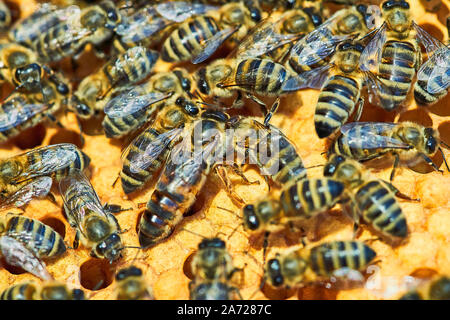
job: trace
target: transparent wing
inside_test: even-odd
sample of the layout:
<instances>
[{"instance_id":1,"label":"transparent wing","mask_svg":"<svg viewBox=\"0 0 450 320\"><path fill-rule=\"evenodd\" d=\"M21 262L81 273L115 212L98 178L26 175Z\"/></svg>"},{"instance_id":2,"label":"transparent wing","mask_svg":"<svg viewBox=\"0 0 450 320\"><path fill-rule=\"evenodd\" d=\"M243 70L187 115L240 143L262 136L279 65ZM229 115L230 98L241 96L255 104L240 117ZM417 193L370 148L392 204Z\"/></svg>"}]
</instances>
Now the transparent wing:
<instances>
[{"instance_id":1,"label":"transparent wing","mask_svg":"<svg viewBox=\"0 0 450 320\"><path fill-rule=\"evenodd\" d=\"M348 123L341 127L342 134L347 137L348 145L353 148L363 148L367 149L388 148L409 149L410 146L397 139L390 137L386 135L389 131L396 127L398 124L394 123L372 122L355 122L351 123Z\"/></svg>"},{"instance_id":2,"label":"transparent wing","mask_svg":"<svg viewBox=\"0 0 450 320\"><path fill-rule=\"evenodd\" d=\"M63 178L59 183L59 187L60 193L64 202L64 206L70 216L70 220L74 222L81 233L86 234L83 223L82 222L87 212L92 211L96 212L107 217L100 202L99 198L87 177L81 171L76 171L69 176Z\"/></svg>"},{"instance_id":3,"label":"transparent wing","mask_svg":"<svg viewBox=\"0 0 450 320\"><path fill-rule=\"evenodd\" d=\"M449 88L450 84L450 47L443 47L434 52L434 54L419 68L417 75L418 81L427 81L427 91L432 94L440 92Z\"/></svg>"},{"instance_id":4,"label":"transparent wing","mask_svg":"<svg viewBox=\"0 0 450 320\"><path fill-rule=\"evenodd\" d=\"M428 32L418 25L413 21L413 27L415 28L416 32L416 37L419 41L424 47L427 53L428 57L431 57L433 54L435 52L442 48L447 47L442 42L435 38L431 35Z\"/></svg>"},{"instance_id":5,"label":"transparent wing","mask_svg":"<svg viewBox=\"0 0 450 320\"><path fill-rule=\"evenodd\" d=\"M27 153L27 155L34 153L38 154L37 158L41 160L30 164L24 172L15 179L16 183L22 179L30 179L35 177L48 175L56 171L67 167L77 159L79 150L75 145L68 143L62 143L36 149Z\"/></svg>"},{"instance_id":6,"label":"transparent wing","mask_svg":"<svg viewBox=\"0 0 450 320\"><path fill-rule=\"evenodd\" d=\"M311 71L304 72L297 76L294 76L290 78L284 83L282 87L284 91L296 91L301 89L308 88L321 89L328 77L328 70L333 67L332 63L324 66L310 70Z\"/></svg>"},{"instance_id":7,"label":"transparent wing","mask_svg":"<svg viewBox=\"0 0 450 320\"><path fill-rule=\"evenodd\" d=\"M205 4L188 2L178 1L176 2L167 2L156 5L156 10L160 15L166 19L176 22L180 23L194 15L204 14L212 10L216 10L220 7Z\"/></svg>"},{"instance_id":8,"label":"transparent wing","mask_svg":"<svg viewBox=\"0 0 450 320\"><path fill-rule=\"evenodd\" d=\"M381 61L382 55L382 51L384 44L386 41L386 25L387 24L383 23L376 32L374 36L366 46L361 54L360 59L360 66L361 70L366 71L370 71L376 74L378 73L378 68Z\"/></svg>"},{"instance_id":9,"label":"transparent wing","mask_svg":"<svg viewBox=\"0 0 450 320\"><path fill-rule=\"evenodd\" d=\"M123 117L129 115L134 114L144 109L155 103L159 102L171 96L171 94L166 94L159 92L148 92L146 83L135 87L131 90L120 94L109 101L106 105L104 109L105 114L110 118Z\"/></svg>"},{"instance_id":10,"label":"transparent wing","mask_svg":"<svg viewBox=\"0 0 450 320\"><path fill-rule=\"evenodd\" d=\"M53 277L49 273L46 268L45 263L35 256L35 254L25 246L25 245L11 237L7 236L2 236L0 239L0 248L3 256L8 264L21 268L43 280L53 280Z\"/></svg>"},{"instance_id":11,"label":"transparent wing","mask_svg":"<svg viewBox=\"0 0 450 320\"><path fill-rule=\"evenodd\" d=\"M175 128L159 135L157 138L146 145L138 144L134 147L142 151L137 154L135 158L130 161L130 170L134 173L138 173L142 170L146 170L152 163L154 161L164 152L169 145L182 134L184 130L181 128ZM134 144L139 138L139 135L130 145L130 146ZM141 142L145 143L144 138Z\"/></svg>"},{"instance_id":12,"label":"transparent wing","mask_svg":"<svg viewBox=\"0 0 450 320\"><path fill-rule=\"evenodd\" d=\"M39 177L33 180L21 188L16 192L8 197L4 202L0 203L0 208L2 209L12 207L22 207L33 199L38 198L45 197L50 191L52 184L52 178L45 176L43 177Z\"/></svg>"},{"instance_id":13,"label":"transparent wing","mask_svg":"<svg viewBox=\"0 0 450 320\"><path fill-rule=\"evenodd\" d=\"M228 56L230 58L234 57L240 59L256 57L266 54L286 44L296 40L300 37L296 35L284 35L279 32L280 28L279 27L283 20L281 19L275 22L274 22L273 22L268 19L262 21L250 30L248 34Z\"/></svg>"},{"instance_id":14,"label":"transparent wing","mask_svg":"<svg viewBox=\"0 0 450 320\"><path fill-rule=\"evenodd\" d=\"M365 82L367 86L369 95L369 102L372 104L382 106L387 110L391 110L394 109L395 105L392 99L386 98L388 99L384 99L382 104L380 100L380 96L389 97L393 95L392 91L375 75L368 70L365 74Z\"/></svg>"},{"instance_id":15,"label":"transparent wing","mask_svg":"<svg viewBox=\"0 0 450 320\"><path fill-rule=\"evenodd\" d=\"M19 101L18 105L14 103L14 100L9 100L3 104L1 108L3 112L0 113L0 132L3 132L9 130L13 127L16 127L22 124L36 115L49 108L46 104L29 104L21 105Z\"/></svg>"},{"instance_id":16,"label":"transparent wing","mask_svg":"<svg viewBox=\"0 0 450 320\"><path fill-rule=\"evenodd\" d=\"M218 32L212 37L208 39L202 44L203 48L201 52L194 57L193 56L192 63L194 64L198 64L204 61L210 57L227 39L237 31L238 31L239 27L232 27L224 29Z\"/></svg>"}]
</instances>

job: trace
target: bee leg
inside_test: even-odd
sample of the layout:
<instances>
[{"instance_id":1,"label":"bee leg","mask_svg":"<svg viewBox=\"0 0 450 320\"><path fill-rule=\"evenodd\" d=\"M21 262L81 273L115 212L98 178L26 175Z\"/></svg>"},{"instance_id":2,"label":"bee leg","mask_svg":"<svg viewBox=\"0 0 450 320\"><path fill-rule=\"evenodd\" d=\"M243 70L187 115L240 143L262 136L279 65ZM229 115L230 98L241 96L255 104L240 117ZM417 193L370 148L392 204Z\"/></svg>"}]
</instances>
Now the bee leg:
<instances>
[{"instance_id":1,"label":"bee leg","mask_svg":"<svg viewBox=\"0 0 450 320\"><path fill-rule=\"evenodd\" d=\"M399 156L396 152L394 155L394 161L393 168L390 175L390 180L392 183L395 173L397 166L398 168L399 162Z\"/></svg>"},{"instance_id":2,"label":"bee leg","mask_svg":"<svg viewBox=\"0 0 450 320\"><path fill-rule=\"evenodd\" d=\"M231 167L234 172L241 177L246 184L251 185L255 184L258 185L260 184L260 182L256 180L257 181L249 181L245 176L241 168L238 167L237 164L233 164Z\"/></svg>"},{"instance_id":3,"label":"bee leg","mask_svg":"<svg viewBox=\"0 0 450 320\"><path fill-rule=\"evenodd\" d=\"M218 176L224 185L226 190L228 194L232 200L237 202L242 207L245 203L243 199L238 195L237 195L233 189L232 184L228 176L224 167L222 166L215 166L215 171Z\"/></svg>"},{"instance_id":4,"label":"bee leg","mask_svg":"<svg viewBox=\"0 0 450 320\"><path fill-rule=\"evenodd\" d=\"M85 143L84 135L83 137L83 132L82 125L79 118L77 117L76 116L76 120L79 131L79 135L81 144L83 147Z\"/></svg>"},{"instance_id":5,"label":"bee leg","mask_svg":"<svg viewBox=\"0 0 450 320\"><path fill-rule=\"evenodd\" d=\"M49 192L46 196L49 200L50 201L55 204L57 205L56 199L54 195L52 194L54 193Z\"/></svg>"},{"instance_id":6,"label":"bee leg","mask_svg":"<svg viewBox=\"0 0 450 320\"><path fill-rule=\"evenodd\" d=\"M241 91L237 91L237 95L230 108L231 109L237 109L242 108L242 107L244 103L242 99L242 93Z\"/></svg>"},{"instance_id":7,"label":"bee leg","mask_svg":"<svg viewBox=\"0 0 450 320\"><path fill-rule=\"evenodd\" d=\"M439 169L437 166L429 157L422 153L420 153L420 154L425 161L431 166L432 166L434 170L439 172L443 174L444 172L444 171Z\"/></svg>"},{"instance_id":8,"label":"bee leg","mask_svg":"<svg viewBox=\"0 0 450 320\"><path fill-rule=\"evenodd\" d=\"M266 104L259 99L255 96L251 94L246 94L246 97L252 100L259 105L260 108L264 116L267 116L267 108ZM270 118L269 119L270 121Z\"/></svg>"},{"instance_id":9,"label":"bee leg","mask_svg":"<svg viewBox=\"0 0 450 320\"><path fill-rule=\"evenodd\" d=\"M122 207L118 205L105 203L103 207L103 209L109 212L110 213L120 213L120 212L132 210L132 208L123 209Z\"/></svg>"},{"instance_id":10,"label":"bee leg","mask_svg":"<svg viewBox=\"0 0 450 320\"><path fill-rule=\"evenodd\" d=\"M265 118L264 121L264 125L267 127L269 125L269 121L270 121L274 113L275 113L279 106L280 102L280 98L277 98L271 107L269 112L267 113Z\"/></svg>"},{"instance_id":11,"label":"bee leg","mask_svg":"<svg viewBox=\"0 0 450 320\"><path fill-rule=\"evenodd\" d=\"M359 102L356 112L353 122L358 122L360 120L362 113L364 103L364 99L360 97Z\"/></svg>"},{"instance_id":12,"label":"bee leg","mask_svg":"<svg viewBox=\"0 0 450 320\"><path fill-rule=\"evenodd\" d=\"M269 239L270 233L271 232L267 231L264 233L263 246L263 264L264 266L266 262L267 250L269 243Z\"/></svg>"},{"instance_id":13,"label":"bee leg","mask_svg":"<svg viewBox=\"0 0 450 320\"><path fill-rule=\"evenodd\" d=\"M120 177L120 172L117 176L117 177L114 181L112 185L112 187L116 187L115 186Z\"/></svg>"},{"instance_id":14,"label":"bee leg","mask_svg":"<svg viewBox=\"0 0 450 320\"><path fill-rule=\"evenodd\" d=\"M233 292L238 296L239 300L244 300L238 288L234 287L232 287L228 290L231 292Z\"/></svg>"},{"instance_id":15,"label":"bee leg","mask_svg":"<svg viewBox=\"0 0 450 320\"><path fill-rule=\"evenodd\" d=\"M418 198L414 199L403 193L392 184L391 183L384 180L382 180L387 186L395 195L396 196L402 199L408 200L411 201L415 201L419 202L421 200Z\"/></svg>"},{"instance_id":16,"label":"bee leg","mask_svg":"<svg viewBox=\"0 0 450 320\"><path fill-rule=\"evenodd\" d=\"M80 235L79 231L76 231L75 238L72 245L73 249L77 249L79 246L79 241Z\"/></svg>"},{"instance_id":17,"label":"bee leg","mask_svg":"<svg viewBox=\"0 0 450 320\"><path fill-rule=\"evenodd\" d=\"M64 129L65 128L52 114L48 113L45 114L45 115L48 119L54 123L59 127ZM50 106L51 107L53 104L50 105Z\"/></svg>"}]
</instances>

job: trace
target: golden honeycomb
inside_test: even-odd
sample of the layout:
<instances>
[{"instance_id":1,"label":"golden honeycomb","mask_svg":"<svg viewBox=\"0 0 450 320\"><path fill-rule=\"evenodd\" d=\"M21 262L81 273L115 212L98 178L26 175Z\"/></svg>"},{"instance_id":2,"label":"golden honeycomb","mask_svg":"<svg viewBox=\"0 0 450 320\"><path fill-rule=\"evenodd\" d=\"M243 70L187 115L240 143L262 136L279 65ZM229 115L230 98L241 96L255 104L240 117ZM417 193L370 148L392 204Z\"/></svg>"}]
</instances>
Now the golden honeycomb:
<instances>
[{"instance_id":1,"label":"golden honeycomb","mask_svg":"<svg viewBox=\"0 0 450 320\"><path fill-rule=\"evenodd\" d=\"M370 230L364 229L359 239L371 239L370 244L377 253L377 272L365 275L374 285L344 290L338 287L308 286L298 290L275 290L268 288L258 291L262 273L262 237L250 237L240 228L228 239L232 231L241 223L237 215L241 211L230 199L216 176L211 174L194 207L169 239L152 248L140 253L136 259L136 249L127 249L123 260L115 265L89 256L89 250L82 247L76 250L71 249L60 259L47 263L49 271L55 279L85 290L87 296L93 299L115 299L114 270L133 262L144 270L147 283L153 287L155 299L189 299L188 285L191 276L189 262L201 238L183 229L208 237L218 235L227 240L227 247L234 260L235 266L244 268L244 275L240 290L243 298L266 299L396 299L403 293L408 276L425 277L435 273L450 274L450 174L435 172L424 164L411 169L404 167L399 170L393 182L399 189L413 198L420 198L420 202L398 200L407 218L410 233L407 242L395 247L375 239ZM86 134L83 149L92 160L89 170L91 182L103 203L118 204L131 209L116 215L122 228L128 230L123 236L124 244L138 246L136 226L141 210L138 205L147 201L154 188L153 183L128 199L121 190L120 182L112 187L121 166L121 148L128 142L109 139L100 134ZM306 167L324 163L325 159L322 154L329 142L317 138L314 128L313 119L318 90L305 90L282 99L280 108L273 118L273 124L279 127L295 143ZM438 129L443 140L450 144L450 95L428 109L417 107L413 100L402 114L384 112L375 106L365 105L362 121L414 121ZM30 129L14 140L0 146L0 157L9 157L35 146L66 142L80 144L75 116L69 113L60 115L65 129L55 128L47 124ZM24 210L24 214L49 224L64 236L66 243L71 244L75 234L64 218L61 198L54 188L58 204L54 204L48 200L33 200ZM353 237L352 223L338 207L319 219L316 231L307 239L314 243L333 240L349 240ZM424 5L429 5L428 1L409 0L415 21L440 40L446 42L448 38L445 22L450 10L450 1L444 0L436 13L426 12ZM254 168L247 168L245 174L249 180L256 180L261 184L243 185L237 176L232 176L236 191L248 204L267 194L269 187ZM33 276L3 263L0 273L0 291L16 283L28 280L40 281ZM268 258L299 243L299 238L286 231L271 234ZM35 9L35 2L28 0L8 0L8 4L20 9L22 17L30 14ZM75 73L79 78L90 72L90 66L98 64L97 59L87 53L80 61L80 69ZM384 179L389 179L390 166L371 167L372 174ZM87 131L99 131L100 121L82 124ZM321 168L309 169L309 177L321 176ZM165 70L169 65L158 62L155 72ZM434 160L443 168L441 155L437 155ZM259 116L257 107L252 106L250 111ZM445 149L444 153L450 160L450 152ZM316 224L312 220L309 225L312 229ZM12 88L4 88L4 95ZM235 215L221 208L232 210Z\"/></svg>"}]
</instances>

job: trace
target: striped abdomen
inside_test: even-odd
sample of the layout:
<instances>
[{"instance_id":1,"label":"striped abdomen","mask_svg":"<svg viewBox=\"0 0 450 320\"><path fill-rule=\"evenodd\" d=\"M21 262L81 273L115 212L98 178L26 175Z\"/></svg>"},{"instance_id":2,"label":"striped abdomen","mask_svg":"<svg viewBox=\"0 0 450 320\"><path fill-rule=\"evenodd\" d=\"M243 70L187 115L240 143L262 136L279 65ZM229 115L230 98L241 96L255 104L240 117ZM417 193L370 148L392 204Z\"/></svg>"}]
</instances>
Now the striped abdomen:
<instances>
[{"instance_id":1,"label":"striped abdomen","mask_svg":"<svg viewBox=\"0 0 450 320\"><path fill-rule=\"evenodd\" d=\"M309 261L311 269L318 275L327 277L332 276L335 271L344 268L361 271L375 258L376 254L370 247L359 241L334 241L332 242L325 243L311 249Z\"/></svg>"},{"instance_id":2,"label":"striped abdomen","mask_svg":"<svg viewBox=\"0 0 450 320\"><path fill-rule=\"evenodd\" d=\"M25 283L17 284L10 287L6 289L1 293L0 298L2 300L32 300L35 293L36 293L37 289L35 284L33 283L27 282Z\"/></svg>"},{"instance_id":3,"label":"striped abdomen","mask_svg":"<svg viewBox=\"0 0 450 320\"><path fill-rule=\"evenodd\" d=\"M153 176L155 172L161 168L169 152L169 148L167 148L163 151L150 163L144 168L130 168L131 164L144 156L143 154L150 144L156 140L162 134L153 128L149 128L138 136L131 144L126 155L123 160L123 166L120 175L123 191L128 194L139 189Z\"/></svg>"},{"instance_id":4,"label":"striped abdomen","mask_svg":"<svg viewBox=\"0 0 450 320\"><path fill-rule=\"evenodd\" d=\"M50 227L40 222L40 221L29 218L18 216L12 216L7 222L5 235L15 239L19 241L25 245L36 254L37 257L42 258L50 258L57 257L65 253L66 247L62 238L59 234Z\"/></svg>"},{"instance_id":5,"label":"striped abdomen","mask_svg":"<svg viewBox=\"0 0 450 320\"><path fill-rule=\"evenodd\" d=\"M410 88L412 80L416 72L415 67L417 63L418 55L414 46L410 42L396 41L388 41L385 45L382 52L382 59L379 68L379 76L384 85L389 89L389 93L380 93L379 95L382 107L389 111L397 107L405 100ZM392 102L394 103L390 106L388 105Z\"/></svg>"},{"instance_id":6,"label":"striped abdomen","mask_svg":"<svg viewBox=\"0 0 450 320\"><path fill-rule=\"evenodd\" d=\"M379 181L370 181L359 189L356 194L356 204L365 221L371 225L376 230L384 235L403 238L407 236L407 226L406 219L400 207L395 198L394 194L389 190Z\"/></svg>"},{"instance_id":7,"label":"striped abdomen","mask_svg":"<svg viewBox=\"0 0 450 320\"><path fill-rule=\"evenodd\" d=\"M159 56L159 55L156 51L150 50L140 46L134 47L121 54L115 59L106 64L103 68L102 71L106 76L109 81L110 85L119 87L136 83L146 78L152 70Z\"/></svg>"},{"instance_id":8,"label":"striped abdomen","mask_svg":"<svg viewBox=\"0 0 450 320\"><path fill-rule=\"evenodd\" d=\"M164 61L171 62L187 61L191 59L193 55L199 52L203 49L202 43L215 35L219 30L219 29L214 19L208 16L198 16L182 23L177 29L173 31L165 41L162 48L161 56Z\"/></svg>"},{"instance_id":9,"label":"striped abdomen","mask_svg":"<svg viewBox=\"0 0 450 320\"><path fill-rule=\"evenodd\" d=\"M102 124L106 137L111 138L120 138L136 130L146 123L149 117L150 108L145 108L126 116L118 117L109 117L107 114L104 118Z\"/></svg>"},{"instance_id":10,"label":"striped abdomen","mask_svg":"<svg viewBox=\"0 0 450 320\"><path fill-rule=\"evenodd\" d=\"M141 246L146 247L156 244L169 236L182 219L184 214L188 211L195 201L197 195L203 187L210 169L208 165L198 159L191 158L180 164L176 164L170 161L166 164L163 172L160 177L155 190L146 205L146 209L141 217L139 224L139 240Z\"/></svg>"},{"instance_id":11,"label":"striped abdomen","mask_svg":"<svg viewBox=\"0 0 450 320\"><path fill-rule=\"evenodd\" d=\"M424 76L426 76L428 80L419 80L415 83L414 90L414 96L417 104L424 106L431 105L435 103L445 96L449 88L448 81L445 85L443 77L450 78L450 68L446 68L445 74L440 74L436 76L431 77L433 70L436 66L426 64L423 70ZM427 88L427 87L431 80L432 86L438 88L438 87L443 89L438 92L434 93L430 93Z\"/></svg>"},{"instance_id":12,"label":"striped abdomen","mask_svg":"<svg viewBox=\"0 0 450 320\"><path fill-rule=\"evenodd\" d=\"M281 195L281 201L285 215L303 218L309 218L313 216L329 209L335 205L339 199L344 189L344 185L336 180L325 178L321 178L319 179L308 179L302 180L284 189Z\"/></svg>"},{"instance_id":13,"label":"striped abdomen","mask_svg":"<svg viewBox=\"0 0 450 320\"><path fill-rule=\"evenodd\" d=\"M360 84L352 78L339 75L334 75L329 78L325 84L319 96L314 118L315 124L315 128L319 138L324 138L329 136L338 130L348 119L353 112L360 95Z\"/></svg>"},{"instance_id":14,"label":"striped abdomen","mask_svg":"<svg viewBox=\"0 0 450 320\"><path fill-rule=\"evenodd\" d=\"M286 93L282 87L285 82L290 78L290 74L286 68L283 65L276 63L269 59L261 59L251 58L240 61L237 67L235 75L235 83L244 90L250 92L254 92L261 95L268 96L277 96L281 94Z\"/></svg>"}]
</instances>

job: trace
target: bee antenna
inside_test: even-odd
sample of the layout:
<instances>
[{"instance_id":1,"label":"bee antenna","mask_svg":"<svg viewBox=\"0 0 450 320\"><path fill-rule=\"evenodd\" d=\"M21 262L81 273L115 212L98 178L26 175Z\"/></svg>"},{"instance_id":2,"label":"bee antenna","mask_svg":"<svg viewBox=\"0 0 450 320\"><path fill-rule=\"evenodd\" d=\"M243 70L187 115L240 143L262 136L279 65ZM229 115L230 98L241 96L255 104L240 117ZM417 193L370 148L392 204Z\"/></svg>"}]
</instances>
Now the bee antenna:
<instances>
[{"instance_id":1,"label":"bee antenna","mask_svg":"<svg viewBox=\"0 0 450 320\"><path fill-rule=\"evenodd\" d=\"M233 229L233 230L229 236L228 236L227 240L229 240L235 233L238 229L240 227L244 225L241 223L239 224L234 228Z\"/></svg>"},{"instance_id":2,"label":"bee antenna","mask_svg":"<svg viewBox=\"0 0 450 320\"><path fill-rule=\"evenodd\" d=\"M450 148L450 145L441 140L440 143L441 144L447 148Z\"/></svg>"},{"instance_id":3,"label":"bee antenna","mask_svg":"<svg viewBox=\"0 0 450 320\"><path fill-rule=\"evenodd\" d=\"M310 169L315 168L322 167L326 166L323 164L318 164L320 165L308 166L310 167L305 167L305 169Z\"/></svg>"},{"instance_id":4,"label":"bee antenna","mask_svg":"<svg viewBox=\"0 0 450 320\"><path fill-rule=\"evenodd\" d=\"M197 233L190 230L188 230L184 228L183 228L179 231L185 231L192 234L202 238L204 239L208 238L202 235Z\"/></svg>"},{"instance_id":5,"label":"bee antenna","mask_svg":"<svg viewBox=\"0 0 450 320\"><path fill-rule=\"evenodd\" d=\"M442 155L443 159L444 162L448 171L449 173L450 171L450 169L445 157L444 153L441 147L438 147L439 150Z\"/></svg>"},{"instance_id":6,"label":"bee antenna","mask_svg":"<svg viewBox=\"0 0 450 320\"><path fill-rule=\"evenodd\" d=\"M244 217L240 216L233 211L229 209L223 207L217 206L216 207L216 208L226 211L234 215L240 219L244 219L242 218Z\"/></svg>"}]
</instances>

